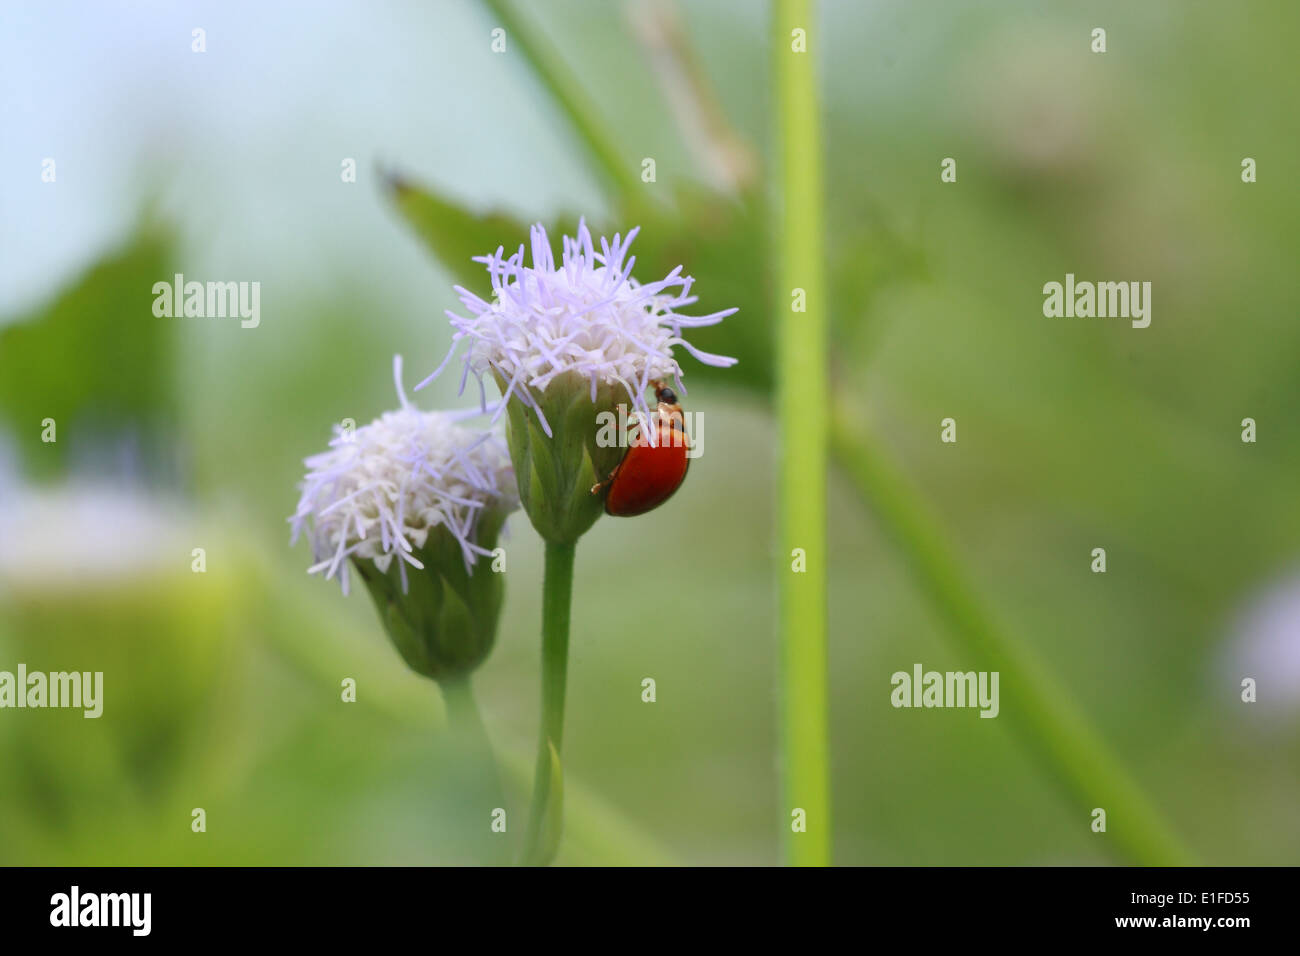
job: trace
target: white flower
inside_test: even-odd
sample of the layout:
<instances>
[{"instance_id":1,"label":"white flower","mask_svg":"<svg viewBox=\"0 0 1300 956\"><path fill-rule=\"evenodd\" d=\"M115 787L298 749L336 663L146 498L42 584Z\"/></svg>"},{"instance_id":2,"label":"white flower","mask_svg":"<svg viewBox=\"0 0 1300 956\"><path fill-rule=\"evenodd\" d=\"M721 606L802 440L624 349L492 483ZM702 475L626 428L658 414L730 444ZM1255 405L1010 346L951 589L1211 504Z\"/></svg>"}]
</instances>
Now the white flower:
<instances>
[{"instance_id":1,"label":"white flower","mask_svg":"<svg viewBox=\"0 0 1300 956\"><path fill-rule=\"evenodd\" d=\"M1227 681L1234 685L1246 676L1256 679L1262 688L1267 684L1267 703L1249 709L1287 721L1300 707L1300 570L1292 569L1286 575L1271 582L1252 595L1236 616L1231 636L1221 654L1221 662ZM1216 682L1225 678L1216 676ZM1261 701L1266 699L1261 691Z\"/></svg>"},{"instance_id":2,"label":"white flower","mask_svg":"<svg viewBox=\"0 0 1300 956\"><path fill-rule=\"evenodd\" d=\"M189 555L196 534L190 517L181 504L130 486L78 480L51 488L31 488L17 481L6 487L6 479L0 472L0 605L6 590L34 592L85 589L138 578L145 581L166 571L176 554Z\"/></svg>"},{"instance_id":3,"label":"white flower","mask_svg":"<svg viewBox=\"0 0 1300 956\"><path fill-rule=\"evenodd\" d=\"M678 345L705 364L727 368L737 360L702 352L683 339L683 328L709 326L738 311L734 308L699 317L683 316L675 310L698 301L690 292L694 279L681 276L681 265L661 280L642 285L630 276L636 257L627 258L628 249L640 228L633 228L624 239L616 234L612 244L602 237L597 253L584 221L575 240L564 236L561 266L556 267L545 229L539 224L531 228L532 267L524 266L524 246L506 260L503 246L491 255L473 259L486 265L491 277L494 301L490 303L460 286L455 288L470 317L447 312L455 331L451 350L438 369L416 388L423 387L443 370L462 338L470 340L461 387L471 371L481 380L484 372L492 372L506 382L501 409L513 395L535 411L548 436L552 432L536 398L553 379L573 371L590 382L593 403L600 384L622 386L635 409L648 420L650 411L644 395L652 379L672 379L683 394L682 371L672 352Z\"/></svg>"},{"instance_id":4,"label":"white flower","mask_svg":"<svg viewBox=\"0 0 1300 956\"><path fill-rule=\"evenodd\" d=\"M488 508L518 508L516 483L505 444L493 434L456 425L465 413L423 412L409 403L401 386L401 356L394 357L394 373L401 407L352 432L337 425L328 451L304 460L309 470L300 486L302 494L292 521L294 542L310 519L309 537L316 562L308 573L325 572L326 578L339 576L345 595L349 590L348 560L371 560L382 574L398 556L404 591L406 587L406 564L423 569L423 564L414 554L437 527L445 527L458 541L468 569L485 550L474 542L478 517Z\"/></svg>"}]
</instances>

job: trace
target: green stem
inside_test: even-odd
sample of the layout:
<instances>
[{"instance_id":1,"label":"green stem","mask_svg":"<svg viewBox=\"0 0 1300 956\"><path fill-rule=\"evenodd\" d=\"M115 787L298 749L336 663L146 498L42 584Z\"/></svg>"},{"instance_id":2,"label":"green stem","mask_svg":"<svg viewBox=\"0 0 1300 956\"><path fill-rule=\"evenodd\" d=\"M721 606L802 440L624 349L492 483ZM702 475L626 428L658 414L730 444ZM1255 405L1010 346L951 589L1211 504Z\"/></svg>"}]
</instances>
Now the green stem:
<instances>
[{"instance_id":1,"label":"green stem","mask_svg":"<svg viewBox=\"0 0 1300 956\"><path fill-rule=\"evenodd\" d=\"M944 617L960 648L1000 675L1000 713L1051 774L1075 808L1080 832L1087 832L1094 807L1107 811L1107 834L1122 853L1138 864L1154 866L1187 865L1193 856L1167 825L1164 819L1072 703L1064 690L1029 650L1000 631L948 547L942 529L902 476L895 473L862 430L860 418L842 397L835 403L831 421L831 444L836 457L879 518L883 529L903 552L917 582Z\"/></svg>"},{"instance_id":2,"label":"green stem","mask_svg":"<svg viewBox=\"0 0 1300 956\"><path fill-rule=\"evenodd\" d=\"M576 545L546 542L543 590L541 729L534 780L531 810L523 857L526 862L541 864L547 863L555 848L543 845L542 839L548 817L554 810L549 805L554 798L552 775L553 764L552 747L556 755L561 754L563 731L573 573Z\"/></svg>"},{"instance_id":3,"label":"green stem","mask_svg":"<svg viewBox=\"0 0 1300 956\"><path fill-rule=\"evenodd\" d=\"M478 749L491 753L491 747L487 732L471 688L469 676L447 680L440 683L448 718L448 723L453 732L472 744Z\"/></svg>"},{"instance_id":4,"label":"green stem","mask_svg":"<svg viewBox=\"0 0 1300 956\"><path fill-rule=\"evenodd\" d=\"M468 674L461 677L440 681L449 727L475 763L474 778L466 781L466 792L472 795L472 801L478 809L473 818L475 826L482 825L481 858L485 863L499 863L508 860L508 846L501 837L488 831L488 821L496 808L505 808L504 790L495 754L479 709L476 703Z\"/></svg>"},{"instance_id":5,"label":"green stem","mask_svg":"<svg viewBox=\"0 0 1300 956\"><path fill-rule=\"evenodd\" d=\"M778 236L778 301L790 301L778 324L778 410L780 431L778 529L780 543L779 616L782 686L782 728L785 814L803 809L806 830L796 833L791 816L784 824L787 858L792 865L829 865L831 857L827 645L827 302L823 269L823 202L820 109L814 54L792 49L792 30L800 28L816 43L811 0L778 0L772 20L777 111L776 143L780 169L780 213L773 233ZM804 311L795 312L798 288L803 291Z\"/></svg>"},{"instance_id":6,"label":"green stem","mask_svg":"<svg viewBox=\"0 0 1300 956\"><path fill-rule=\"evenodd\" d=\"M249 593L269 626L267 633L278 659L321 686L336 689L338 673L356 673L359 685L371 691L360 696L357 706L413 733L443 726L444 711L438 710L424 685L409 681L409 670L392 655L379 655L363 660L353 654L355 636L338 615L328 612L315 589L268 558L270 545L243 554ZM650 833L578 781L567 782L565 800L574 811L566 849L576 863L599 865L680 865L680 861ZM504 748L500 754L502 771L512 793L526 789L532 769L531 756ZM231 737L231 747L251 747L249 740ZM219 778L225 787L238 783L228 772Z\"/></svg>"},{"instance_id":7,"label":"green stem","mask_svg":"<svg viewBox=\"0 0 1300 956\"><path fill-rule=\"evenodd\" d=\"M506 32L507 49L514 44L580 137L602 173L624 194L637 188L638 182L631 166L621 157L610 132L599 120L597 109L554 49L540 34L523 23L506 0L482 0Z\"/></svg>"}]
</instances>

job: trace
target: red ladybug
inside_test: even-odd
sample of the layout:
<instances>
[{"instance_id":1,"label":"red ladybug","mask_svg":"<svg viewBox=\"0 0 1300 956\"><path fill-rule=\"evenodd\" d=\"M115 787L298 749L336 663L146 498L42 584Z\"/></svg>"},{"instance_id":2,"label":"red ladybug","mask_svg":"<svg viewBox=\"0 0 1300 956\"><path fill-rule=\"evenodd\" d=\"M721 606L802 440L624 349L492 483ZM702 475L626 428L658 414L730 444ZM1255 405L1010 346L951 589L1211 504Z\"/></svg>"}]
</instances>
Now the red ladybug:
<instances>
[{"instance_id":1,"label":"red ladybug","mask_svg":"<svg viewBox=\"0 0 1300 956\"><path fill-rule=\"evenodd\" d=\"M675 393L657 379L649 383L655 390L658 407L650 421L656 430L656 445L650 445L638 426L635 436L621 461L604 481L592 488L593 495L605 491L605 512L613 516L634 516L648 512L666 502L684 481L689 463L688 454L690 448L684 425L684 416Z\"/></svg>"}]
</instances>

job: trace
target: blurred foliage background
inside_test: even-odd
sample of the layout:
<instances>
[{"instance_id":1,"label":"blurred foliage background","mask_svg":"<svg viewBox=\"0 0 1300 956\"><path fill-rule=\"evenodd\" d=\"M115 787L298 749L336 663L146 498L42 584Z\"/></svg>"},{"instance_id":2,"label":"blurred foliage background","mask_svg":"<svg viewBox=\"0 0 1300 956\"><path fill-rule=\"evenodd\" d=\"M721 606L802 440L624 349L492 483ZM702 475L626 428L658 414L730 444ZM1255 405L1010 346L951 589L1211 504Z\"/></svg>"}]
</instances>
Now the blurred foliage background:
<instances>
[{"instance_id":1,"label":"blurred foliage background","mask_svg":"<svg viewBox=\"0 0 1300 956\"><path fill-rule=\"evenodd\" d=\"M773 631L772 436L769 313L786 299L768 286L769 57L764 4L547 1L516 15L572 74L626 166L622 184L603 174L515 42L491 52L492 3L380 4L9 5L0 16L0 316L0 670L104 670L105 712L0 710L0 863L428 863L472 860L473 815L456 783L465 759L445 737L437 689L404 671L363 596L305 575L306 546L286 547L301 464L345 417L364 423L393 405L390 356L402 352L412 382L441 361L465 256L523 242L518 223L588 221L611 233L641 223L637 276L656 277L681 261L697 279L702 311L740 304L742 313L692 342L743 358L733 375L686 361L689 409L705 413L704 453L672 504L644 519L599 521L578 552L567 739L568 833L560 862L775 863L787 812L778 805ZM1294 864L1300 852L1300 426L1294 106L1300 94L1291 40L1300 24L1295 4L1094 3L1084 10L1024 2L926 4L824 2L813 42L823 56L835 376L852 411L941 522L947 543L1000 625L1039 654L1197 857L1212 864ZM831 658L836 861L857 864L1033 864L1125 862L1013 735L1015 713L893 710L888 677L898 669L979 670L887 540L860 488L838 471L832 489ZM508 598L497 649L475 681L490 733L521 780L536 730L541 545L520 516L509 537ZM1080 279L1152 281L1153 324L1043 318L1041 287L1070 271ZM153 317L151 286L177 272L189 279L262 282L262 323ZM472 404L449 375L419 395L425 407ZM1240 703L1242 677L1259 680L1259 703ZM939 421L957 419L959 443L939 443ZM1089 573L1092 547L1107 548L1108 573ZM958 159L958 183L940 183L942 158ZM1094 26L1108 30L1108 53L1089 51ZM342 678L358 680L357 704L340 702ZM1258 443L1240 442L1242 418L1258 421ZM207 833L191 833L191 808L207 810ZM1240 181L1245 156L1258 160L1258 183ZM658 702L641 702L642 678L657 680ZM44 418L57 419L57 443L40 441ZM641 183L642 158L656 159L656 182ZM341 181L343 159L356 159L357 183ZM43 158L56 159L57 181L41 182ZM206 53L191 52L193 28L206 30Z\"/></svg>"}]
</instances>

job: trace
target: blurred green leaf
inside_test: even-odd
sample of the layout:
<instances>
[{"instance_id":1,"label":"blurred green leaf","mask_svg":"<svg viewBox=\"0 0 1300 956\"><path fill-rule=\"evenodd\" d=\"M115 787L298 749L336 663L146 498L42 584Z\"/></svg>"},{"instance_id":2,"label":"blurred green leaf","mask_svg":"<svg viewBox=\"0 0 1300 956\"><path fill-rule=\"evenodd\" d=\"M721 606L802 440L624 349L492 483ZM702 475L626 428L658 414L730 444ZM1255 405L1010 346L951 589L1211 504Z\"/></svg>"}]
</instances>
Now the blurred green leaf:
<instances>
[{"instance_id":1,"label":"blurred green leaf","mask_svg":"<svg viewBox=\"0 0 1300 956\"><path fill-rule=\"evenodd\" d=\"M747 387L768 395L772 387L774 355L772 312L773 295L764 227L766 212L758 195L735 199L694 183L678 183L672 207L635 197L623 203L621 228L643 226L632 251L637 257L636 275L643 281L662 277L678 265L698 281L692 291L700 300L687 311L703 315L733 307L740 310L717 325L690 330L687 337L693 346L704 351L735 357L739 360L736 366L725 369L685 361L688 384L703 381L715 384Z\"/></svg>"},{"instance_id":2,"label":"blurred green leaf","mask_svg":"<svg viewBox=\"0 0 1300 956\"><path fill-rule=\"evenodd\" d=\"M136 442L145 452L161 452L161 436L175 419L174 321L153 315L153 283L171 280L173 240L168 231L144 226L119 250L103 257L50 302L0 329L0 424L12 431L21 454L33 475L48 478L67 470L71 451L91 454L118 441ZM54 418L57 441L41 442L42 421Z\"/></svg>"},{"instance_id":3,"label":"blurred green leaf","mask_svg":"<svg viewBox=\"0 0 1300 956\"><path fill-rule=\"evenodd\" d=\"M508 251L527 239L528 225L501 212L475 213L428 189L411 182L398 173L390 172L384 175L386 192L399 213L440 263L449 270L460 284L486 298L491 290L489 275L482 265L472 261L473 257L487 255L503 245Z\"/></svg>"},{"instance_id":4,"label":"blurred green leaf","mask_svg":"<svg viewBox=\"0 0 1300 956\"><path fill-rule=\"evenodd\" d=\"M919 238L906 234L893 223L884 209L865 197L830 204L827 211L830 222L829 234L835 237L827 247L827 267L832 293L831 310L831 334L839 352L851 352L860 363L873 352L875 342L887 326L887 319L878 313L872 316L872 304L880 293L897 284L929 281L931 275L929 262Z\"/></svg>"}]
</instances>

